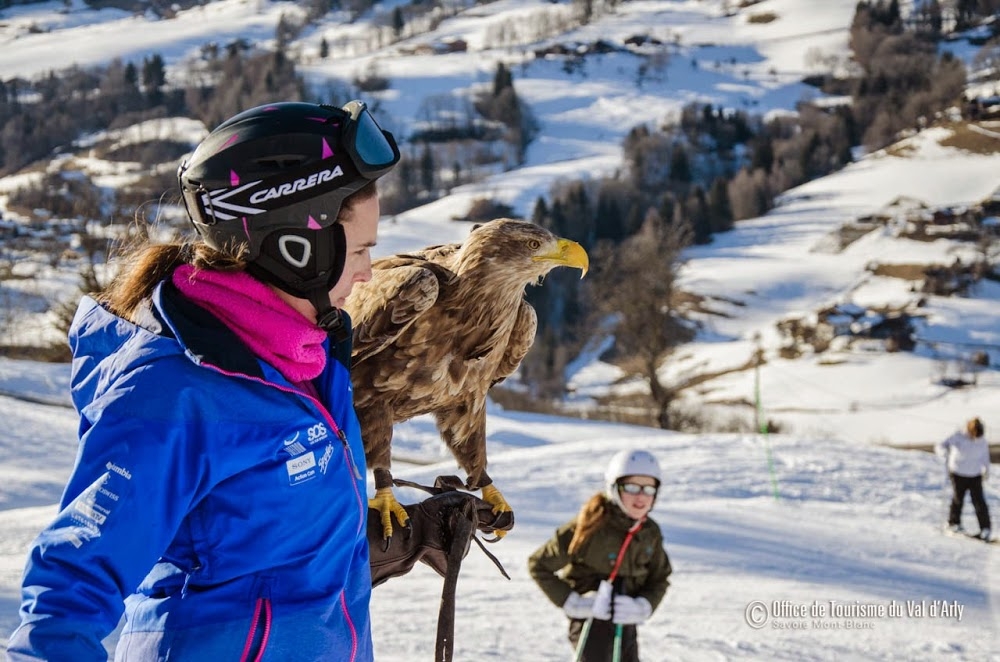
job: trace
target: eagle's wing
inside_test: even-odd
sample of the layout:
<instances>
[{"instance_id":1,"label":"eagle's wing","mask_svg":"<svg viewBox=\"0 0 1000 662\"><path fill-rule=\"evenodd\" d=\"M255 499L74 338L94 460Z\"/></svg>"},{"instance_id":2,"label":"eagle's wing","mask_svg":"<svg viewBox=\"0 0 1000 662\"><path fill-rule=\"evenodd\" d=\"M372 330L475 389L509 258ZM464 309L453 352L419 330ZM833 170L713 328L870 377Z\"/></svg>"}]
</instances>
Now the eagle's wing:
<instances>
[{"instance_id":1,"label":"eagle's wing","mask_svg":"<svg viewBox=\"0 0 1000 662\"><path fill-rule=\"evenodd\" d=\"M516 321L510 335L506 349L494 374L491 386L502 381L516 370L530 349L534 341L537 327L537 316L535 310L527 301L522 299L518 308Z\"/></svg>"},{"instance_id":2,"label":"eagle's wing","mask_svg":"<svg viewBox=\"0 0 1000 662\"><path fill-rule=\"evenodd\" d=\"M381 351L389 345L422 314L434 304L439 294L439 276L449 277L450 272L438 265L413 257L405 259L399 257L380 260L374 267L372 281L355 286L345 307L352 319L354 325L352 363L356 365Z\"/></svg>"},{"instance_id":3,"label":"eagle's wing","mask_svg":"<svg viewBox=\"0 0 1000 662\"><path fill-rule=\"evenodd\" d=\"M454 243L450 244L438 245L427 247L421 250L402 255L395 257L418 259L442 264L446 264L448 259L462 248L460 243ZM382 261L382 259L373 263L373 268ZM389 261L393 259L391 257L384 260Z\"/></svg>"}]
</instances>

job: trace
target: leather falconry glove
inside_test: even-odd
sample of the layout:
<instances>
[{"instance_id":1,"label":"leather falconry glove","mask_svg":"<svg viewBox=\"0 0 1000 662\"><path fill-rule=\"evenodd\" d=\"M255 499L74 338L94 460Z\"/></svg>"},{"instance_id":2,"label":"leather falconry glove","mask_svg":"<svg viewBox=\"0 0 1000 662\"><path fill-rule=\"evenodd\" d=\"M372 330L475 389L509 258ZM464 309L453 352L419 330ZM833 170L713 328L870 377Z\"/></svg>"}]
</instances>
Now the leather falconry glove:
<instances>
[{"instance_id":1,"label":"leather falconry glove","mask_svg":"<svg viewBox=\"0 0 1000 662\"><path fill-rule=\"evenodd\" d=\"M384 540L380 510L368 509L367 536L369 542L372 585L376 586L390 579L408 573L418 560L428 565L444 578L439 610L434 660L441 662L452 662L454 652L455 606L457 582L462 562L474 540L506 578L511 579L498 560L488 552L476 534L477 529L495 535L501 527L491 504L467 492L460 492L455 488L462 483L457 477L438 477L433 488L396 479L395 484L416 487L430 492L432 496L416 504L404 506L411 525L402 534ZM507 529L513 526L512 512L503 523Z\"/></svg>"},{"instance_id":2,"label":"leather falconry glove","mask_svg":"<svg viewBox=\"0 0 1000 662\"><path fill-rule=\"evenodd\" d=\"M409 527L385 543L380 513L377 509L368 508L367 536L369 541L372 586L377 586L391 578L407 574L418 561L431 567L442 577L446 576L449 564L449 555L455 544L464 546L460 558L465 558L473 539L482 547L482 543L475 535L475 530L494 535L500 527L492 505L470 493L455 488L463 483L456 477L438 477L433 488L401 480L394 481L397 485L420 488L433 494L419 503L404 505L409 521ZM513 525L513 517L504 517L502 529L509 530ZM494 556L483 549L506 577L507 574Z\"/></svg>"}]
</instances>

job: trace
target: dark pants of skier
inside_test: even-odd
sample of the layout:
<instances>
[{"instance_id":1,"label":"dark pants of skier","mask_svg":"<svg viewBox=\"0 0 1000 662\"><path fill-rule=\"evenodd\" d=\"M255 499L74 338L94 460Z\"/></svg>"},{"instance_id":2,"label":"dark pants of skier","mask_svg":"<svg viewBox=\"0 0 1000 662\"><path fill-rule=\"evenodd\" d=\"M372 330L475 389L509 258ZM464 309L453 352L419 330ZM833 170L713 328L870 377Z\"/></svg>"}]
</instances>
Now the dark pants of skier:
<instances>
[{"instance_id":1,"label":"dark pants of skier","mask_svg":"<svg viewBox=\"0 0 1000 662\"><path fill-rule=\"evenodd\" d=\"M582 662L611 662L613 658L613 644L616 625L610 621L595 620L593 622L586 641ZM623 625L622 632L621 662L639 662L637 635L637 629L635 625ZM571 619L569 623L569 639L575 651L582 632L585 620Z\"/></svg>"},{"instance_id":2,"label":"dark pants of skier","mask_svg":"<svg viewBox=\"0 0 1000 662\"><path fill-rule=\"evenodd\" d=\"M961 513L964 503L966 491L970 493L972 503L974 507L978 522L981 530L990 528L990 518L988 508L984 496L982 482L982 476L963 476L952 473L950 475L953 488L953 497L951 503L949 518L949 524L961 524Z\"/></svg>"}]
</instances>

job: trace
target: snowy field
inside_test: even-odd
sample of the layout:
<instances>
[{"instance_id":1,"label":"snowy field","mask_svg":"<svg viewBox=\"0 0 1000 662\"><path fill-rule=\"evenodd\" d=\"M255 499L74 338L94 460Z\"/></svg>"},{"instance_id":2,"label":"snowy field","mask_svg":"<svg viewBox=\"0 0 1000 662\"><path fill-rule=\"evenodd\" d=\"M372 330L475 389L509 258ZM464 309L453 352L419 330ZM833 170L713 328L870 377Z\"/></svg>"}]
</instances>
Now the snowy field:
<instances>
[{"instance_id":1,"label":"snowy field","mask_svg":"<svg viewBox=\"0 0 1000 662\"><path fill-rule=\"evenodd\" d=\"M526 568L527 557L600 486L605 463L622 447L649 448L660 458L666 481L652 516L660 523L675 571L664 603L640 632L640 645L646 662L673 660L1000 660L1000 546L940 535L948 496L943 465L934 455L805 436L680 435L643 428L504 412L494 408L489 414L490 472L516 512L517 525L505 539L489 547L512 577L508 582L474 545L464 564L458 587L455 660L553 661L570 659L563 617L532 582ZM76 416L62 404L44 405L38 401L65 402L67 367L0 360L0 393L27 395L33 402L0 395L0 469L0 632L9 633L16 624L19 578L29 542L55 513L54 505L74 461ZM409 574L376 588L372 605L378 662L431 660L442 579L421 565ZM427 418L420 418L398 427L396 444L407 456L433 463L425 466L397 464L396 476L429 484L436 475L457 472ZM987 483L987 497L995 519L1000 515L1000 491ZM403 502L418 500L423 493L400 489ZM969 505L963 519L968 530L977 529ZM769 472L768 449L775 472Z\"/></svg>"}]
</instances>

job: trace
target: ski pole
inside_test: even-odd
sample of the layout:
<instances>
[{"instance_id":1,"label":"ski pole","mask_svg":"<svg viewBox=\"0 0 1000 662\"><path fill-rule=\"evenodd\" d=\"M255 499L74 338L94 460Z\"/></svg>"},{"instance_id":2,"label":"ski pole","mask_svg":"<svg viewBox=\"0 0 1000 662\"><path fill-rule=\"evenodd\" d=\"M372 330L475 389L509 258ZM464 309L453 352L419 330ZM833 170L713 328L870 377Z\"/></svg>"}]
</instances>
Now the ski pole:
<instances>
[{"instance_id":1,"label":"ski pole","mask_svg":"<svg viewBox=\"0 0 1000 662\"><path fill-rule=\"evenodd\" d=\"M590 630L594 619L593 614L586 619L586 620L582 629L576 650L574 656L574 662L581 662L583 655L583 653Z\"/></svg>"},{"instance_id":2,"label":"ski pole","mask_svg":"<svg viewBox=\"0 0 1000 662\"><path fill-rule=\"evenodd\" d=\"M945 515L946 529L950 527L951 519L951 503L954 498L955 491L950 472L946 460L944 469L945 469L944 491L945 493Z\"/></svg>"},{"instance_id":3,"label":"ski pole","mask_svg":"<svg viewBox=\"0 0 1000 662\"><path fill-rule=\"evenodd\" d=\"M623 635L623 628L622 624L616 624L614 638L612 662L620 662L621 660L622 639Z\"/></svg>"},{"instance_id":4,"label":"ski pole","mask_svg":"<svg viewBox=\"0 0 1000 662\"><path fill-rule=\"evenodd\" d=\"M639 520L629 529L625 538L620 548L614 565L607 581L613 583L616 577L624 556L626 549L634 535L641 527L645 520L645 517ZM574 662L581 662L588 637L593 624L594 616L590 615L586 620L582 629L574 657Z\"/></svg>"}]
</instances>

